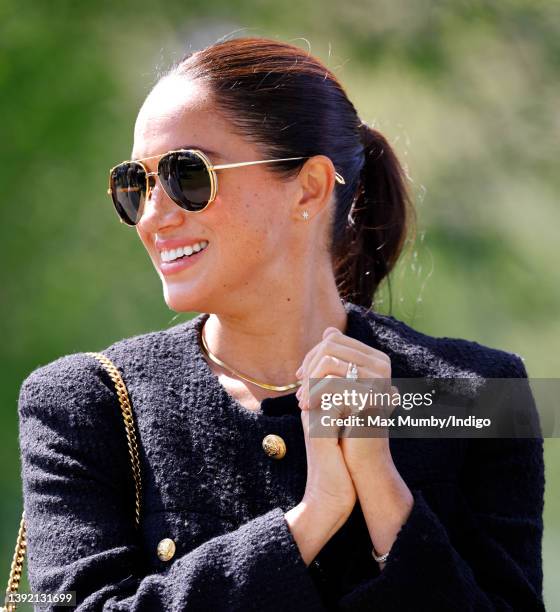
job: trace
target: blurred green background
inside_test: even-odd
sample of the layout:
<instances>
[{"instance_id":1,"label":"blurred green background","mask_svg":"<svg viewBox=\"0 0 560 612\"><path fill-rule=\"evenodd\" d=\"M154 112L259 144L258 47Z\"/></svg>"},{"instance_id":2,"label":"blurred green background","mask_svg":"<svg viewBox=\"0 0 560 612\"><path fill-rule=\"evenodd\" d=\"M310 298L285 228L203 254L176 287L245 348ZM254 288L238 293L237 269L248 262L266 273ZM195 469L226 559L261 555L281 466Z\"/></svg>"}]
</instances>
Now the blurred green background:
<instances>
[{"instance_id":1,"label":"blurred green background","mask_svg":"<svg viewBox=\"0 0 560 612\"><path fill-rule=\"evenodd\" d=\"M341 80L364 120L375 124L393 143L411 178L419 222L417 240L410 244L392 278L392 302L384 289L376 306L428 334L466 338L523 355L531 377L556 377L560 366L560 278L558 230L560 226L558 157L560 38L559 3L525 0L430 2L421 0L268 2L263 0L132 2L20 2L1 0L0 68L2 133L2 195L0 232L4 275L0 294L4 340L1 347L0 478L0 580L7 577L22 505L17 436L17 398L20 384L30 371L64 354L100 349L121 338L174 325L191 315L170 311L163 300L161 284L134 231L119 223L106 193L107 169L130 154L135 116L158 73L185 53L229 36L266 36L295 43L322 59ZM560 609L560 521L560 446L557 439L547 439L544 561L546 601L550 609Z\"/></svg>"}]
</instances>

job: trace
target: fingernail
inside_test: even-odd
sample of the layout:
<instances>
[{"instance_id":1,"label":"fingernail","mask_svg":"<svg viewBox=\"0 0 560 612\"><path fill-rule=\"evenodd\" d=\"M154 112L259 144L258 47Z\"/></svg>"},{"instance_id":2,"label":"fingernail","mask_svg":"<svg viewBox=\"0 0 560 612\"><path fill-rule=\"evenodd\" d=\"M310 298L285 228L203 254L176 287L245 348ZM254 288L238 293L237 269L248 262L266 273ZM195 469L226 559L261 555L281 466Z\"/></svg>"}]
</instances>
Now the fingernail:
<instances>
[{"instance_id":1,"label":"fingernail","mask_svg":"<svg viewBox=\"0 0 560 612\"><path fill-rule=\"evenodd\" d=\"M296 377L300 378L302 371L302 366L300 366L298 370L296 372Z\"/></svg>"}]
</instances>

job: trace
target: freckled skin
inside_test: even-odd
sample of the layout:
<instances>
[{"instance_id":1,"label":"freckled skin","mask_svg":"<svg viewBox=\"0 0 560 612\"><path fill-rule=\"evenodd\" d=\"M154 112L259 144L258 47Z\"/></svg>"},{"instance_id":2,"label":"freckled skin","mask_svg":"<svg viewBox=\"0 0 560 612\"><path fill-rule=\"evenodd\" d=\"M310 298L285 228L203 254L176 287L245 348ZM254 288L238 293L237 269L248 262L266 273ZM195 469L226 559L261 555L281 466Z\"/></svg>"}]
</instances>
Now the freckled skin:
<instances>
[{"instance_id":1,"label":"freckled skin","mask_svg":"<svg viewBox=\"0 0 560 612\"><path fill-rule=\"evenodd\" d=\"M334 183L334 168L329 157L318 155L306 161L298 176L286 182L273 175L268 164L256 165L218 171L218 195L212 204L201 213L190 213L177 206L166 194L157 179L136 229L161 279L167 305L177 312L225 312L234 315L256 308L270 296L303 296L305 291L321 291L321 287L332 287L332 268L330 260L323 247ZM221 157L209 160L216 164L266 159L252 143L235 133L228 121L216 112L211 97L204 87L183 77L163 78L150 93L141 107L135 124L133 158L142 158L162 153L187 143L218 152ZM159 271L160 258L154 244L156 237L165 238L202 237L209 241L208 249L196 265L166 278ZM302 209L308 210L315 223L300 220ZM150 172L156 170L157 158L144 162ZM311 273L314 281L309 284Z\"/></svg>"}]
</instances>

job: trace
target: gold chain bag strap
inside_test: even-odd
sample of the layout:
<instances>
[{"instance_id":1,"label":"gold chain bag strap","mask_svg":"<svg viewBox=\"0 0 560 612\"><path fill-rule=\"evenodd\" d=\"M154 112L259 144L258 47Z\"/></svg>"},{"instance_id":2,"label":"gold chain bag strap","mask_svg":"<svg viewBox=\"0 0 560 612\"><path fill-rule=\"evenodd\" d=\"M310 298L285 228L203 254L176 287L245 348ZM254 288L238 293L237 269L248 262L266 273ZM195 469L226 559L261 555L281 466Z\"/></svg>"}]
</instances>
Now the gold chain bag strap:
<instances>
[{"instance_id":1,"label":"gold chain bag strap","mask_svg":"<svg viewBox=\"0 0 560 612\"><path fill-rule=\"evenodd\" d=\"M120 405L122 415L124 420L135 487L135 522L137 529L140 524L140 515L142 487L139 456L132 409L126 386L118 369L112 361L102 353L94 352L87 352L86 354L96 358L106 370L113 381ZM18 534L6 592L6 605L0 608L0 612L14 612L17 604L9 602L9 596L18 592L23 569L26 547L25 511L22 514Z\"/></svg>"}]
</instances>

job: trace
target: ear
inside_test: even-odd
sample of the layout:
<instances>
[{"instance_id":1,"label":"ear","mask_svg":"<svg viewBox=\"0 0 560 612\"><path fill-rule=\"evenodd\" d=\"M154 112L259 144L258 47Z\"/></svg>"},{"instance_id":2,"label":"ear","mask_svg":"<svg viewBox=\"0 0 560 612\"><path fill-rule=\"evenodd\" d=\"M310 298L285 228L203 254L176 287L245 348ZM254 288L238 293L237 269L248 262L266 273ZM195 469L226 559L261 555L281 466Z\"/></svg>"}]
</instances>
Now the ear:
<instances>
[{"instance_id":1,"label":"ear","mask_svg":"<svg viewBox=\"0 0 560 612\"><path fill-rule=\"evenodd\" d=\"M303 210L308 211L308 220L312 219L324 209L325 209L331 200L335 185L335 169L329 157L322 155L317 155L308 159L300 171L298 178L300 185L300 198L295 202L294 211L295 217L300 221L303 217Z\"/></svg>"}]
</instances>

